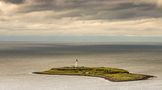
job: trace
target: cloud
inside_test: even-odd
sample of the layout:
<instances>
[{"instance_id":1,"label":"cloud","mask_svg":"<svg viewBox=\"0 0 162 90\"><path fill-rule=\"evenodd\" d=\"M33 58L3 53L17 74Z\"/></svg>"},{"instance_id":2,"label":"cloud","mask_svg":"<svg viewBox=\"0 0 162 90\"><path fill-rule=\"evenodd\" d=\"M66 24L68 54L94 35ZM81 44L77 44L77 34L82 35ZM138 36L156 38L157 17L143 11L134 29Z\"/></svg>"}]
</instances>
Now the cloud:
<instances>
[{"instance_id":1,"label":"cloud","mask_svg":"<svg viewBox=\"0 0 162 90\"><path fill-rule=\"evenodd\" d=\"M162 5L162 1L160 0L139 0L134 2L139 3L145 3L156 4L156 6L161 7Z\"/></svg>"},{"instance_id":2,"label":"cloud","mask_svg":"<svg viewBox=\"0 0 162 90\"><path fill-rule=\"evenodd\" d=\"M130 21L115 21L111 22L99 20L86 20L82 21L66 19L62 19L58 20L54 20L50 21L48 20L41 23L36 22L30 23L32 22L23 22L23 23L20 21L1 22L0 31L0 35L6 35L10 36L15 35L31 35L50 36L59 36L57 35L64 36L97 36L121 36L161 36L162 34L162 27L160 27L162 24L162 19L149 19ZM30 18L33 19L35 18Z\"/></svg>"},{"instance_id":3,"label":"cloud","mask_svg":"<svg viewBox=\"0 0 162 90\"><path fill-rule=\"evenodd\" d=\"M13 35L31 35L29 34L46 35L158 35L162 35L162 27L161 29L162 21L162 4L161 0L0 0L0 34Z\"/></svg>"},{"instance_id":4,"label":"cloud","mask_svg":"<svg viewBox=\"0 0 162 90\"><path fill-rule=\"evenodd\" d=\"M158 4L158 6L162 3L160 1L156 0L152 1L154 0L146 1L148 0L87 0L89 1L85 0L29 0L17 11L20 13L40 12L43 11L54 11L59 13L60 12L67 12L57 16L54 15L53 18L64 18L68 17L82 19L88 19L93 20L97 19L108 20L116 20L133 19L152 18L157 18L162 17L162 8L160 7L157 7Z\"/></svg>"},{"instance_id":5,"label":"cloud","mask_svg":"<svg viewBox=\"0 0 162 90\"><path fill-rule=\"evenodd\" d=\"M54 19L67 18L74 18L83 19L88 20L86 19L93 20L99 19L104 20L121 20L134 19L153 18L158 18L162 17L162 8L158 6L160 6L162 2L159 0L25 0L0 0L13 4L18 4L17 6L20 8L17 8L16 13L21 13L23 14L35 12L52 11L57 13L61 13L60 12L63 14L59 14L58 16L54 15L52 16L51 14L51 19L54 18ZM65 12L66 13L63 13L61 12Z\"/></svg>"},{"instance_id":6,"label":"cloud","mask_svg":"<svg viewBox=\"0 0 162 90\"><path fill-rule=\"evenodd\" d=\"M6 2L7 3L20 4L24 3L26 1L24 0L0 0Z\"/></svg>"}]
</instances>

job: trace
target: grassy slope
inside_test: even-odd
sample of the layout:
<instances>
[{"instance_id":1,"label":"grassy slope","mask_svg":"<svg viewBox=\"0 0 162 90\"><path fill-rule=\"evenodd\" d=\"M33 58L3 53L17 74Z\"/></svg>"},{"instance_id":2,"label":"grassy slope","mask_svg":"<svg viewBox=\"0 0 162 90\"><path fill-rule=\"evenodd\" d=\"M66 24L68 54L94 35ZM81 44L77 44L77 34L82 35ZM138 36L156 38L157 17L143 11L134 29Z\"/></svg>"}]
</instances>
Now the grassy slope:
<instances>
[{"instance_id":1,"label":"grassy slope","mask_svg":"<svg viewBox=\"0 0 162 90\"><path fill-rule=\"evenodd\" d=\"M101 77L107 79L111 81L117 81L115 82L124 81L128 81L143 80L153 77L153 76L148 75L136 74L129 73L127 70L114 68L104 67L96 67L92 68L88 67L77 67L79 68L71 67L64 67L60 68L53 68L47 71L39 72L35 72L33 73L40 74L56 75L75 75L86 76Z\"/></svg>"}]
</instances>

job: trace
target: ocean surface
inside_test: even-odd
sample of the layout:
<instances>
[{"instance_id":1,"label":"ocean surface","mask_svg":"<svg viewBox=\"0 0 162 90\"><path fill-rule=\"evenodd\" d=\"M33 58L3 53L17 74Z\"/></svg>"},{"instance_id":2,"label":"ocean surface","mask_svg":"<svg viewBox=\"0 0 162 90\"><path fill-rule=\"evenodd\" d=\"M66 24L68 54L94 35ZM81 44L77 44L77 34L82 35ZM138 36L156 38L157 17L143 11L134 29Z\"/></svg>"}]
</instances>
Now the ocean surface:
<instances>
[{"instance_id":1,"label":"ocean surface","mask_svg":"<svg viewBox=\"0 0 162 90\"><path fill-rule=\"evenodd\" d=\"M0 90L162 90L162 44L70 44L48 43L44 43L22 42L0 42ZM76 58L79 60L79 66L106 67L111 67L127 69L131 72L145 74L153 75L158 77L152 79L140 81L124 82L111 82L102 78L91 77L77 76L41 75L32 74L32 72L39 71L47 70L53 67L73 66Z\"/></svg>"}]
</instances>

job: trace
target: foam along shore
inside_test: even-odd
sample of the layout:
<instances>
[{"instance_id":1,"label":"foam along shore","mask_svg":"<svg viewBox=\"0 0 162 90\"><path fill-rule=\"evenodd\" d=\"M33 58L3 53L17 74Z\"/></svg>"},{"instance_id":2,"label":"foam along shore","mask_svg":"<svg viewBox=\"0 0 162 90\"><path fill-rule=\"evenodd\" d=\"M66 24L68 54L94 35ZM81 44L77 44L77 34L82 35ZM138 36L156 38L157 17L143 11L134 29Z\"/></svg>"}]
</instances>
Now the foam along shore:
<instances>
[{"instance_id":1,"label":"foam along shore","mask_svg":"<svg viewBox=\"0 0 162 90\"><path fill-rule=\"evenodd\" d=\"M99 77L107 79L105 80L109 80L111 81L116 82L131 81L144 80L155 77L150 75L139 74L129 73L127 70L114 68L106 67L62 67L60 68L53 68L49 70L40 72L33 72L34 74L38 74L53 75L69 75L84 76Z\"/></svg>"}]
</instances>

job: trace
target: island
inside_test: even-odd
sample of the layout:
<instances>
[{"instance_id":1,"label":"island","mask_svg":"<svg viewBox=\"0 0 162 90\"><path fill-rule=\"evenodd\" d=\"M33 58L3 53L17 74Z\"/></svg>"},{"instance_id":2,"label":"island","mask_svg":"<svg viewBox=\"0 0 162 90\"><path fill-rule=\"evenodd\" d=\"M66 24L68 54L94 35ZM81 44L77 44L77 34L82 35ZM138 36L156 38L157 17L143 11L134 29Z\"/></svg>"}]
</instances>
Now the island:
<instances>
[{"instance_id":1,"label":"island","mask_svg":"<svg viewBox=\"0 0 162 90\"><path fill-rule=\"evenodd\" d=\"M57 68L53 68L49 70L40 72L33 72L34 74L38 74L53 75L69 75L84 76L98 77L103 78L110 81L117 82L131 81L144 80L155 77L155 76L150 75L138 74L128 72L127 70L115 68L105 67L85 67L81 66L83 67L65 67Z\"/></svg>"}]
</instances>

